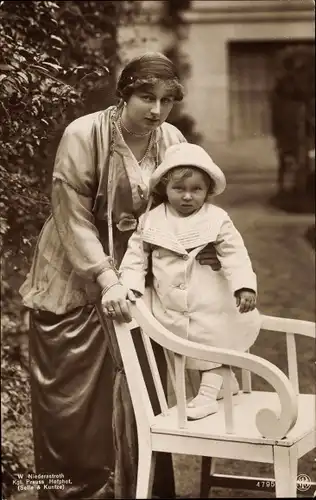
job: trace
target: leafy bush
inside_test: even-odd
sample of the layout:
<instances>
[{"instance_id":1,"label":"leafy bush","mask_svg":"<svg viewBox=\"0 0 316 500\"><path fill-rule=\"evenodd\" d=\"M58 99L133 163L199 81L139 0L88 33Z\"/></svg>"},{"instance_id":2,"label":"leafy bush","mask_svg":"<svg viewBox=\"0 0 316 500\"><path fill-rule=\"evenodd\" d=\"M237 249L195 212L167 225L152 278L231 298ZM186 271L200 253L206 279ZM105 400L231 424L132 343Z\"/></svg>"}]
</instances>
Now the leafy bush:
<instances>
[{"instance_id":1,"label":"leafy bush","mask_svg":"<svg viewBox=\"0 0 316 500\"><path fill-rule=\"evenodd\" d=\"M129 22L133 16L133 1L109 1L105 2L1 1L0 6L0 173L0 247L2 266L2 357L1 361L2 399L2 466L3 490L6 497L11 493L13 475L33 468L29 390L26 364L27 348L23 313L17 291L29 267L35 240L49 212L49 201L50 181L55 151L63 130L68 123L80 115L94 111L113 103L113 85L117 60L116 28L119 22Z\"/></svg>"},{"instance_id":2,"label":"leafy bush","mask_svg":"<svg viewBox=\"0 0 316 500\"><path fill-rule=\"evenodd\" d=\"M95 111L103 100L104 108L108 103L104 97L111 94L109 90L113 82L113 71L116 61L116 22L122 2L38 2L34 1L26 2L4 1L1 7L2 34L0 41L1 64L0 69L1 134L2 140L0 156L1 174L2 221L1 235L17 251L22 251L29 242L23 230L24 219L30 219L37 231L48 211L47 199L42 199L42 193L49 193L49 183L55 150L63 129L67 123L84 113ZM35 208L40 205L39 215ZM20 217L16 221L16 212Z\"/></svg>"},{"instance_id":3,"label":"leafy bush","mask_svg":"<svg viewBox=\"0 0 316 500\"><path fill-rule=\"evenodd\" d=\"M276 63L277 70L275 84L272 96L272 125L279 156L279 199L284 208L292 209L297 211L306 210L313 210L314 202L314 190L310 186L314 186L315 176L314 161L311 161L311 153L314 148L315 128L315 50L313 46L298 45L287 47L279 52Z\"/></svg>"},{"instance_id":4,"label":"leafy bush","mask_svg":"<svg viewBox=\"0 0 316 500\"><path fill-rule=\"evenodd\" d=\"M2 467L3 491L6 498L12 491L12 479L16 473L25 472L33 468L33 446L31 428L26 332L18 291L28 269L36 238L50 210L49 196L51 175L56 148L66 125L79 116L93 112L114 103L114 91L115 69L118 61L116 31L120 23L131 24L139 9L139 2L129 0L99 1L0 1L0 212L0 249L2 264L2 292L1 296L2 318L2 426L3 430L2 451ZM193 123L189 117L180 113L174 116L175 123L189 139L193 140ZM183 2L169 0L166 4L172 19L176 19L176 12L181 12ZM114 477L110 476L108 487L110 496ZM177 53L169 53L178 65ZM190 2L184 2L188 8Z\"/></svg>"},{"instance_id":5,"label":"leafy bush","mask_svg":"<svg viewBox=\"0 0 316 500\"><path fill-rule=\"evenodd\" d=\"M187 55L181 49L183 39L186 35L185 22L182 15L184 11L188 10L191 6L191 0L170 0L166 3L165 1L161 24L164 29L169 30L173 33L173 40L168 48L167 47L164 53L175 65L178 71L181 81L185 83L186 78L190 75L190 66ZM201 136L195 129L195 122L190 116L183 112L183 103L179 103L174 106L168 119L168 121L177 127L183 134L189 142L196 143L200 142Z\"/></svg>"},{"instance_id":6,"label":"leafy bush","mask_svg":"<svg viewBox=\"0 0 316 500\"><path fill-rule=\"evenodd\" d=\"M2 335L6 338L5 343L2 347L1 372L1 403L2 425L2 458L1 463L3 496L7 499L13 490L13 480L17 478L18 473L30 472L34 471L32 433L31 425L30 392L29 381L27 372L21 365L21 359L22 355L20 346L17 341L16 322L10 319L8 315L4 314L1 321Z\"/></svg>"},{"instance_id":7,"label":"leafy bush","mask_svg":"<svg viewBox=\"0 0 316 500\"><path fill-rule=\"evenodd\" d=\"M314 225L313 225L309 227L308 228L305 235L305 236L307 240L314 250L316 249L316 226Z\"/></svg>"}]
</instances>

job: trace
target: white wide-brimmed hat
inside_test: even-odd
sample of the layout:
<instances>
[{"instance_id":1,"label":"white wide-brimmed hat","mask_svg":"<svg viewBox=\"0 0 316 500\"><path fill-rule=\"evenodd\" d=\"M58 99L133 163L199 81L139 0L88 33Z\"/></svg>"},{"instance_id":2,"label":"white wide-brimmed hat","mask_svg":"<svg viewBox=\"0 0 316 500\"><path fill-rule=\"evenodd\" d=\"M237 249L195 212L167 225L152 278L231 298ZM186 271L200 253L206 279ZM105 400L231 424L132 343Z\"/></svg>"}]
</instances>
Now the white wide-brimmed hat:
<instances>
[{"instance_id":1,"label":"white wide-brimmed hat","mask_svg":"<svg viewBox=\"0 0 316 500\"><path fill-rule=\"evenodd\" d=\"M221 194L224 190L226 186L226 181L225 176L221 169L216 165L206 151L201 147L195 144L184 142L170 146L166 151L163 162L159 165L152 175L150 181L150 190L151 192L159 183L163 176L171 169L178 166L193 166L202 170L208 174L214 182L215 184L212 196Z\"/></svg>"}]
</instances>

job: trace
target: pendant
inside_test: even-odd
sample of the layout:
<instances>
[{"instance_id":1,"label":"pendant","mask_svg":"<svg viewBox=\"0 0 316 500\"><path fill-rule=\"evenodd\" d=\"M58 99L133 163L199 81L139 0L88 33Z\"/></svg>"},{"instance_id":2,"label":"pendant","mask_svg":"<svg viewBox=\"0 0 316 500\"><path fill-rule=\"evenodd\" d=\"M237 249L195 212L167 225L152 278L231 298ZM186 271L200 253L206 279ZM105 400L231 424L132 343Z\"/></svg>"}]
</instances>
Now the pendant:
<instances>
[{"instance_id":1,"label":"pendant","mask_svg":"<svg viewBox=\"0 0 316 500\"><path fill-rule=\"evenodd\" d=\"M139 196L142 199L140 200L144 200L145 199L144 192L144 188L143 188L139 185L138 184L137 188Z\"/></svg>"}]
</instances>

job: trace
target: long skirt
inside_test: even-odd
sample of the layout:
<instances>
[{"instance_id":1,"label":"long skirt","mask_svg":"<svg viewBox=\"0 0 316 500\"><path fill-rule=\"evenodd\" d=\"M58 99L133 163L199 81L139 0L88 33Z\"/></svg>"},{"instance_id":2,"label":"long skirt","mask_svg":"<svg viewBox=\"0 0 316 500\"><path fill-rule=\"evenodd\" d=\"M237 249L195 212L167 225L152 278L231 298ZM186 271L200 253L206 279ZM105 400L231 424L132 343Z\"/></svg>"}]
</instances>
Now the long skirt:
<instances>
[{"instance_id":1,"label":"long skirt","mask_svg":"<svg viewBox=\"0 0 316 500\"><path fill-rule=\"evenodd\" d=\"M75 499L101 499L113 497L109 491L109 473L114 470L114 498L135 498L137 467L137 434L135 420L125 375L116 342L112 323L107 323L107 332L100 322L97 307L86 306L61 315L40 311L31 311L29 343L32 413L36 474L45 474L39 494L40 500ZM171 454L158 453L153 495L162 498L175 498L175 490ZM154 394L154 387L139 333L136 329L133 335L150 396ZM167 387L167 371L163 350L156 344L154 348L163 383ZM152 399L154 412L159 413L158 400Z\"/></svg>"}]
</instances>

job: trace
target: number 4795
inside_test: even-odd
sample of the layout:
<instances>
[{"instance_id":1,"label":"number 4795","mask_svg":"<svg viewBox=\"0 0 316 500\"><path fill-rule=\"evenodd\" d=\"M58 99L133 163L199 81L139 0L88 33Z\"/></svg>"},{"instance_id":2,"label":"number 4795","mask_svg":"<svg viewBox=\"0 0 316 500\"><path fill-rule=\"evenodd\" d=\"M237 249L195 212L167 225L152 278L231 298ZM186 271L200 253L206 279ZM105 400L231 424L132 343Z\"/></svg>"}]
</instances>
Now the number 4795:
<instances>
[{"instance_id":1,"label":"number 4795","mask_svg":"<svg viewBox=\"0 0 316 500\"><path fill-rule=\"evenodd\" d=\"M259 488L274 488L275 486L275 481L267 481L261 480L256 483L256 486Z\"/></svg>"}]
</instances>

